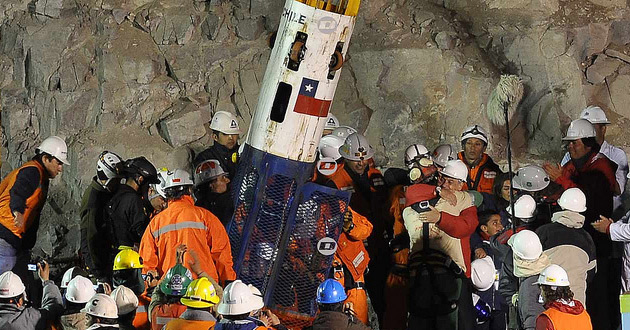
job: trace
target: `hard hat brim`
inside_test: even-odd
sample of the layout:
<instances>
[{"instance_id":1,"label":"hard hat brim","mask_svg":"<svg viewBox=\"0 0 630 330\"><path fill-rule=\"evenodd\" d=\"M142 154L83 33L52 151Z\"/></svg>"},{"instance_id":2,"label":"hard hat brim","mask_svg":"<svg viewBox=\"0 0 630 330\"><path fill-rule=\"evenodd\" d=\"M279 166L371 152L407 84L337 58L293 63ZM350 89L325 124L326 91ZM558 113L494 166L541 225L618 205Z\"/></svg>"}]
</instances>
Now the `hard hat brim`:
<instances>
[{"instance_id":1,"label":"hard hat brim","mask_svg":"<svg viewBox=\"0 0 630 330\"><path fill-rule=\"evenodd\" d=\"M180 300L181 303L189 307L196 308L207 308L216 305L220 300L219 296L214 295L216 296L211 297L211 300L205 301L194 299L187 298L183 297Z\"/></svg>"}]
</instances>

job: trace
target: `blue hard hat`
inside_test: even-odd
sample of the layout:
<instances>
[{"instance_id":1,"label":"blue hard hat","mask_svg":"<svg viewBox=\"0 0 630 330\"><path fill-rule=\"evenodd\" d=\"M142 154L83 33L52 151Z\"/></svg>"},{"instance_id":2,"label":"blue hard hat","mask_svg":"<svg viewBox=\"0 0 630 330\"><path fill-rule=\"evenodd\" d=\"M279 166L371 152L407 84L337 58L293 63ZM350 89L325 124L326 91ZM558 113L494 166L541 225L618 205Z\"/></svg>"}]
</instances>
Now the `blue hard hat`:
<instances>
[{"instance_id":1,"label":"blue hard hat","mask_svg":"<svg viewBox=\"0 0 630 330\"><path fill-rule=\"evenodd\" d=\"M319 285L317 292L317 303L324 304L330 304L342 302L348 298L346 294L343 286L337 281L333 279L328 279Z\"/></svg>"}]
</instances>

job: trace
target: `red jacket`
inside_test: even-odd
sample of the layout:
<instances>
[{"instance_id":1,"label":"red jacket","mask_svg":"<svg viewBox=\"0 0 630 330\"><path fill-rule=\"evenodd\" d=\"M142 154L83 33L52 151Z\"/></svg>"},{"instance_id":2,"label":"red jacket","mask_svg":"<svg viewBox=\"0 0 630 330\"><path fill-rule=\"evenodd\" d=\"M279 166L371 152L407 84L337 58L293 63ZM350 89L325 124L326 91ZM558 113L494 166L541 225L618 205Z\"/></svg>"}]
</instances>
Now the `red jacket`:
<instances>
[{"instance_id":1,"label":"red jacket","mask_svg":"<svg viewBox=\"0 0 630 330\"><path fill-rule=\"evenodd\" d=\"M585 165L578 170L575 166L572 160L565 164L562 169L562 176L556 179L555 182L563 186L564 190L575 187L582 188L579 184L576 183L574 179L575 177L590 171L599 171L604 174L611 191L614 192L619 189L615 174L615 169L610 160L604 155L600 153L593 153Z\"/></svg>"},{"instance_id":2,"label":"red jacket","mask_svg":"<svg viewBox=\"0 0 630 330\"><path fill-rule=\"evenodd\" d=\"M562 330L566 329L575 330L592 330L591 320L582 303L573 299L574 307L561 302L555 301L546 305L547 309L543 313L539 315L536 321L536 330Z\"/></svg>"}]
</instances>

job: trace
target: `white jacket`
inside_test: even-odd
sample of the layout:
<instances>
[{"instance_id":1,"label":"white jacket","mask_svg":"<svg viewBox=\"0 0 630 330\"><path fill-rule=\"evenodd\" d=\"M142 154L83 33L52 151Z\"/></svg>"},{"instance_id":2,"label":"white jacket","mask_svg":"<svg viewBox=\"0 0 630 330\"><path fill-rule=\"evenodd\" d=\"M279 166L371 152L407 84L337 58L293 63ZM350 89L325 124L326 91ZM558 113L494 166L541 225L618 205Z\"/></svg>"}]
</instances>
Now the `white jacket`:
<instances>
[{"instance_id":1,"label":"white jacket","mask_svg":"<svg viewBox=\"0 0 630 330\"><path fill-rule=\"evenodd\" d=\"M622 278L622 291L625 292L630 290L630 223L628 223L630 219L630 211L628 211L621 219L615 222L610 225L609 230L611 240L620 242L624 242L624 253L623 257Z\"/></svg>"}]
</instances>

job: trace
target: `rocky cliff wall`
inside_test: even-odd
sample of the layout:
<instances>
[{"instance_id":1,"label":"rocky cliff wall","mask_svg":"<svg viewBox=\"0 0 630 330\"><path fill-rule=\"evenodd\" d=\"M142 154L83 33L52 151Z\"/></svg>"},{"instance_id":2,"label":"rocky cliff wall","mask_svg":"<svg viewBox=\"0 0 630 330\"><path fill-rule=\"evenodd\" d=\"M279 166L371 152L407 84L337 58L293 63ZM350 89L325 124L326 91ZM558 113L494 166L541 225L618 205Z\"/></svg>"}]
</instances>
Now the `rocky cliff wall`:
<instances>
[{"instance_id":1,"label":"rocky cliff wall","mask_svg":"<svg viewBox=\"0 0 630 330\"><path fill-rule=\"evenodd\" d=\"M0 103L2 119L2 171L3 175L32 156L35 146L49 134L62 135L69 141L71 166L66 167L60 179L55 179L43 217L38 247L47 255L72 256L78 247L78 208L83 191L94 174L95 157L105 148L126 157L144 155L160 167L188 167L192 155L211 143L207 122L216 109L236 113L243 127L247 127L256 106L259 88L270 52L266 39L276 29L284 2L280 0L219 1L171 0L4 0L0 2ZM502 73L518 74L525 81L526 93L513 126L515 153L524 163L536 159L558 160L562 153L560 139L568 124L588 104L602 105L613 122L608 131L611 142L627 148L627 126L630 115L630 25L627 0L388 0L363 2L332 110L343 123L364 131L377 151L376 163L386 166L401 166L403 148L412 143L425 143L431 148L442 142L457 144L462 128L477 122L492 131L491 153L500 159L506 146L502 127L492 127L484 115L486 100Z\"/></svg>"}]
</instances>

